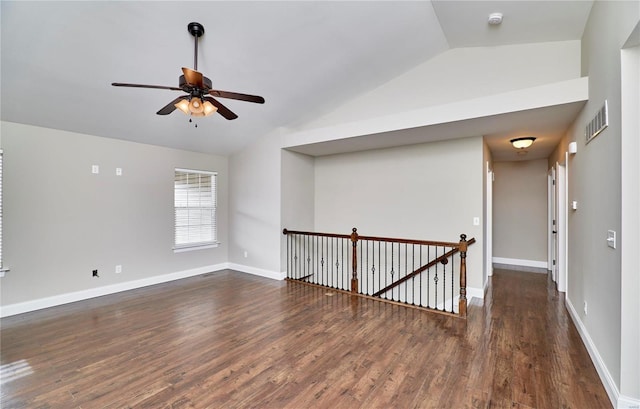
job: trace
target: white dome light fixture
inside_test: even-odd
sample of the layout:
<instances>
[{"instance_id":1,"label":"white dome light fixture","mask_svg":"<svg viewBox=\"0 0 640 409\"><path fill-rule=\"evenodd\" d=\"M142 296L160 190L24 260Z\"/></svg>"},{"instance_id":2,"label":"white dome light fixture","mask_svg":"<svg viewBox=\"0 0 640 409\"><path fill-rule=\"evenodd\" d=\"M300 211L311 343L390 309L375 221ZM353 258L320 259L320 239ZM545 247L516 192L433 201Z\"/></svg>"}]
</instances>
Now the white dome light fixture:
<instances>
[{"instance_id":1,"label":"white dome light fixture","mask_svg":"<svg viewBox=\"0 0 640 409\"><path fill-rule=\"evenodd\" d=\"M497 12L495 13L491 13L488 18L488 24L496 26L501 24L502 23L503 15L502 13Z\"/></svg>"},{"instance_id":2,"label":"white dome light fixture","mask_svg":"<svg viewBox=\"0 0 640 409\"><path fill-rule=\"evenodd\" d=\"M532 145L536 138L534 137L528 136L530 137L524 137L512 139L510 141L514 148L519 149L523 149L527 148Z\"/></svg>"}]
</instances>

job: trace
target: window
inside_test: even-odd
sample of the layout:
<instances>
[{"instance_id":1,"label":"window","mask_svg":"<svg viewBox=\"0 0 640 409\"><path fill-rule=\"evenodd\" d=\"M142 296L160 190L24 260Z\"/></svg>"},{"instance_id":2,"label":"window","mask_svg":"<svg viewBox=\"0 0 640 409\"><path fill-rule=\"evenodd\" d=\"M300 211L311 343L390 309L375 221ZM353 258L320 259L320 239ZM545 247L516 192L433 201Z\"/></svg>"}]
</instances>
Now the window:
<instances>
[{"instance_id":1,"label":"window","mask_svg":"<svg viewBox=\"0 0 640 409\"><path fill-rule=\"evenodd\" d=\"M216 219L216 179L217 173L212 172L182 169L176 169L174 181L175 232L175 251L179 251L213 247L217 245Z\"/></svg>"}]
</instances>

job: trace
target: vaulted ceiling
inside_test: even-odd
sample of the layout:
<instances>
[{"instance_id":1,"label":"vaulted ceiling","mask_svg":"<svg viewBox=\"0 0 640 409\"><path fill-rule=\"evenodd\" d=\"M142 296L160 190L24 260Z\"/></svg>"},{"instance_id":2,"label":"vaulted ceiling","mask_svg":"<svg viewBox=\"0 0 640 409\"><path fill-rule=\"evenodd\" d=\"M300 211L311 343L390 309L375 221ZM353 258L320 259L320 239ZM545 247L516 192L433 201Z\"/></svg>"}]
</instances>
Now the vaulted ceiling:
<instances>
[{"instance_id":1,"label":"vaulted ceiling","mask_svg":"<svg viewBox=\"0 0 640 409\"><path fill-rule=\"evenodd\" d=\"M1 1L1 120L190 150L227 155L238 151L254 140L281 127L294 127L328 113L340 104L377 87L450 48L530 43L581 39L591 6L591 1L307 1L192 1L122 1L34 2ZM168 116L158 116L155 112L180 94L175 91L111 87L111 82L124 82L176 86L182 67L193 67L194 39L187 31L187 24L196 20L206 28L199 44L198 69L211 79L216 89L263 95L267 102L263 105L220 99L240 117L230 122L218 115L197 120L197 129L179 110ZM487 15L497 10L503 12L510 22L498 31L487 29Z\"/></svg>"}]
</instances>

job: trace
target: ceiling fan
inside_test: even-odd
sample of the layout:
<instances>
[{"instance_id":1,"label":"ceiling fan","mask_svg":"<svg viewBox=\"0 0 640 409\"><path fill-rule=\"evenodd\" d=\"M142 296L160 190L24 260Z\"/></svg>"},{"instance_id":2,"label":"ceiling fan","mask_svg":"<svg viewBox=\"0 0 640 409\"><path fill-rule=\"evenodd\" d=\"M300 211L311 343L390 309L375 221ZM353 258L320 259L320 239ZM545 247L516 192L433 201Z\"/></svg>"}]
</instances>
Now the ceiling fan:
<instances>
[{"instance_id":1,"label":"ceiling fan","mask_svg":"<svg viewBox=\"0 0 640 409\"><path fill-rule=\"evenodd\" d=\"M167 115L171 113L177 108L187 115L198 117L208 116L216 112L229 120L237 119L237 115L213 97L225 98L263 104L265 100L260 96L224 91L212 89L212 81L197 70L198 50L198 38L204 34L204 27L199 23L193 22L188 24L188 31L195 39L194 62L194 70L182 67L183 75L179 76L178 87L122 83L112 83L112 86L125 87L163 89L179 91L183 91L187 95L182 95L172 101L157 112L158 115Z\"/></svg>"}]
</instances>

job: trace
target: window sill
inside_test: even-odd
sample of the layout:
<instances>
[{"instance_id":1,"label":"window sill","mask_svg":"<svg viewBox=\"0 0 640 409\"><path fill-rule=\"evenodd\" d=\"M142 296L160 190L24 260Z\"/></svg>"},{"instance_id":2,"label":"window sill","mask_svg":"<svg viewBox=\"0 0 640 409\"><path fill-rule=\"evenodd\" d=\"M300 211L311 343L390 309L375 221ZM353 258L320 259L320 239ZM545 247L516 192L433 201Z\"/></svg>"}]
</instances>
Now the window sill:
<instances>
[{"instance_id":1,"label":"window sill","mask_svg":"<svg viewBox=\"0 0 640 409\"><path fill-rule=\"evenodd\" d=\"M174 253L178 253L207 249L216 248L218 247L220 243L219 242L216 242L212 243L205 243L189 245L186 245L178 247L174 247L173 250Z\"/></svg>"}]
</instances>

